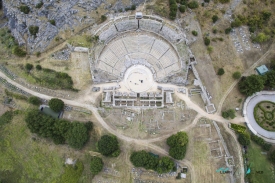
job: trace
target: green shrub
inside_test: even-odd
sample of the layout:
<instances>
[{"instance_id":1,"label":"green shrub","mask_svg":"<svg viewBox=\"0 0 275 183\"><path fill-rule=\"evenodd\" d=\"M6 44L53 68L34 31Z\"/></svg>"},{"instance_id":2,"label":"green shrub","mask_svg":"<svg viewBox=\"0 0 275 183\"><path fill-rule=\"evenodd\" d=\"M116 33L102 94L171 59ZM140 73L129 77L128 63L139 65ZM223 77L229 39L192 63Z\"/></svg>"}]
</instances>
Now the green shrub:
<instances>
[{"instance_id":1,"label":"green shrub","mask_svg":"<svg viewBox=\"0 0 275 183\"><path fill-rule=\"evenodd\" d=\"M105 156L109 156L116 157L120 154L119 144L116 137L115 136L103 135L99 141L98 142L98 149L101 154Z\"/></svg>"},{"instance_id":2,"label":"green shrub","mask_svg":"<svg viewBox=\"0 0 275 183\"><path fill-rule=\"evenodd\" d=\"M186 11L186 6L185 5L181 5L179 8L179 10L182 14L183 13Z\"/></svg>"},{"instance_id":3,"label":"green shrub","mask_svg":"<svg viewBox=\"0 0 275 183\"><path fill-rule=\"evenodd\" d=\"M215 34L218 32L217 29L213 29L212 32Z\"/></svg>"},{"instance_id":4,"label":"green shrub","mask_svg":"<svg viewBox=\"0 0 275 183\"><path fill-rule=\"evenodd\" d=\"M213 47L212 46L208 46L207 49L207 50L209 54L213 52Z\"/></svg>"},{"instance_id":5,"label":"green shrub","mask_svg":"<svg viewBox=\"0 0 275 183\"><path fill-rule=\"evenodd\" d=\"M241 73L238 71L237 71L233 73L232 76L234 79L239 79L241 77Z\"/></svg>"},{"instance_id":6,"label":"green shrub","mask_svg":"<svg viewBox=\"0 0 275 183\"><path fill-rule=\"evenodd\" d=\"M230 118L233 119L236 117L235 114L235 110L231 109L230 109L226 111L223 111L222 113L222 117L226 119Z\"/></svg>"},{"instance_id":7,"label":"green shrub","mask_svg":"<svg viewBox=\"0 0 275 183\"><path fill-rule=\"evenodd\" d=\"M103 164L104 166L102 159L98 157L94 156L91 158L90 167L90 169L93 175L97 175L103 168Z\"/></svg>"},{"instance_id":8,"label":"green shrub","mask_svg":"<svg viewBox=\"0 0 275 183\"><path fill-rule=\"evenodd\" d=\"M27 52L23 50L21 50L23 49L18 46L15 46L12 51L12 53L19 57L25 57L27 54Z\"/></svg>"},{"instance_id":9,"label":"green shrub","mask_svg":"<svg viewBox=\"0 0 275 183\"><path fill-rule=\"evenodd\" d=\"M246 146L250 144L250 140L249 135L245 134L239 134L238 140L240 144L244 146L245 144Z\"/></svg>"},{"instance_id":10,"label":"green shrub","mask_svg":"<svg viewBox=\"0 0 275 183\"><path fill-rule=\"evenodd\" d=\"M31 96L28 100L28 102L34 105L40 105L41 104L41 100L37 97L35 96Z\"/></svg>"},{"instance_id":11,"label":"green shrub","mask_svg":"<svg viewBox=\"0 0 275 183\"><path fill-rule=\"evenodd\" d=\"M230 27L226 29L225 30L225 34L229 34L232 30L232 28Z\"/></svg>"},{"instance_id":12,"label":"green shrub","mask_svg":"<svg viewBox=\"0 0 275 183\"><path fill-rule=\"evenodd\" d=\"M30 12L30 8L29 7L25 5L21 5L19 8L20 11L26 14L28 14Z\"/></svg>"},{"instance_id":13,"label":"green shrub","mask_svg":"<svg viewBox=\"0 0 275 183\"><path fill-rule=\"evenodd\" d=\"M194 30L193 29L192 34L195 36L199 35L198 34L198 32Z\"/></svg>"},{"instance_id":14,"label":"green shrub","mask_svg":"<svg viewBox=\"0 0 275 183\"><path fill-rule=\"evenodd\" d=\"M61 100L57 98L52 98L49 102L49 106L53 111L58 112L62 111L64 107L64 102Z\"/></svg>"},{"instance_id":15,"label":"green shrub","mask_svg":"<svg viewBox=\"0 0 275 183\"><path fill-rule=\"evenodd\" d=\"M50 23L55 26L56 25L55 20L49 20Z\"/></svg>"},{"instance_id":16,"label":"green shrub","mask_svg":"<svg viewBox=\"0 0 275 183\"><path fill-rule=\"evenodd\" d=\"M35 7L35 8L40 9L43 5L44 4L41 0Z\"/></svg>"},{"instance_id":17,"label":"green shrub","mask_svg":"<svg viewBox=\"0 0 275 183\"><path fill-rule=\"evenodd\" d=\"M41 55L41 52L37 52L36 55L38 57L42 56Z\"/></svg>"},{"instance_id":18,"label":"green shrub","mask_svg":"<svg viewBox=\"0 0 275 183\"><path fill-rule=\"evenodd\" d=\"M28 63L25 65L25 69L28 71L32 70L33 69L33 65Z\"/></svg>"},{"instance_id":19,"label":"green shrub","mask_svg":"<svg viewBox=\"0 0 275 183\"><path fill-rule=\"evenodd\" d=\"M101 15L101 23L105 22L107 19L108 18L104 15Z\"/></svg>"},{"instance_id":20,"label":"green shrub","mask_svg":"<svg viewBox=\"0 0 275 183\"><path fill-rule=\"evenodd\" d=\"M41 65L36 65L36 69L40 71L41 69L42 71L42 69Z\"/></svg>"},{"instance_id":21,"label":"green shrub","mask_svg":"<svg viewBox=\"0 0 275 183\"><path fill-rule=\"evenodd\" d=\"M218 73L216 73L220 76L224 74L225 72L223 68L219 68Z\"/></svg>"},{"instance_id":22,"label":"green shrub","mask_svg":"<svg viewBox=\"0 0 275 183\"><path fill-rule=\"evenodd\" d=\"M214 23L220 18L216 15L213 15L212 18L213 23Z\"/></svg>"},{"instance_id":23,"label":"green shrub","mask_svg":"<svg viewBox=\"0 0 275 183\"><path fill-rule=\"evenodd\" d=\"M210 44L210 39L208 37L204 37L204 44L207 46L211 45Z\"/></svg>"},{"instance_id":24,"label":"green shrub","mask_svg":"<svg viewBox=\"0 0 275 183\"><path fill-rule=\"evenodd\" d=\"M36 35L39 31L39 27L37 26L30 26L29 29L30 34L34 36L36 36Z\"/></svg>"},{"instance_id":25,"label":"green shrub","mask_svg":"<svg viewBox=\"0 0 275 183\"><path fill-rule=\"evenodd\" d=\"M198 2L194 1L192 1L188 3L188 7L191 9L195 9L199 7L199 6Z\"/></svg>"},{"instance_id":26,"label":"green shrub","mask_svg":"<svg viewBox=\"0 0 275 183\"><path fill-rule=\"evenodd\" d=\"M239 133L244 133L246 129L246 127L239 125L231 123L231 128L235 131Z\"/></svg>"}]
</instances>

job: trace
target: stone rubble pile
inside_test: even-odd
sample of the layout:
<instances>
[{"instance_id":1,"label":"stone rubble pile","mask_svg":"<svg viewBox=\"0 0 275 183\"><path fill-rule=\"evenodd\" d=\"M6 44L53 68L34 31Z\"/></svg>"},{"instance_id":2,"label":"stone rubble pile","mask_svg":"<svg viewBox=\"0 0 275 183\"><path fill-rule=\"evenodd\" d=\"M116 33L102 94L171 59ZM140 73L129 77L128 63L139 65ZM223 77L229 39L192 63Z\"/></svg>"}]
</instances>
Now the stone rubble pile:
<instances>
[{"instance_id":1,"label":"stone rubble pile","mask_svg":"<svg viewBox=\"0 0 275 183\"><path fill-rule=\"evenodd\" d=\"M70 59L70 55L71 53L70 49L66 48L68 49L66 49L56 52L52 55L55 60L69 60Z\"/></svg>"}]
</instances>

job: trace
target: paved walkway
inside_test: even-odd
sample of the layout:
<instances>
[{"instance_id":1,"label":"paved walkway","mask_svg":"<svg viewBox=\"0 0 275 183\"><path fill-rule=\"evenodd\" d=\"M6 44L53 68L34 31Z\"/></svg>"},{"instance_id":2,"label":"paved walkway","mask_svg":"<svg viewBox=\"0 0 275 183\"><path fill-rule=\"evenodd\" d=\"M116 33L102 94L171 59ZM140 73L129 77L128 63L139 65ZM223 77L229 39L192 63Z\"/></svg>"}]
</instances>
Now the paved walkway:
<instances>
[{"instance_id":1,"label":"paved walkway","mask_svg":"<svg viewBox=\"0 0 275 183\"><path fill-rule=\"evenodd\" d=\"M255 119L254 118L254 108L259 102L264 101L270 101L275 103L275 92L263 91L261 92L259 92L252 96L247 98L244 104L243 113L244 113L245 121L247 122L248 126L253 133L258 135L264 137L265 140L270 142L275 143L275 132L268 131L259 126Z\"/></svg>"}]
</instances>

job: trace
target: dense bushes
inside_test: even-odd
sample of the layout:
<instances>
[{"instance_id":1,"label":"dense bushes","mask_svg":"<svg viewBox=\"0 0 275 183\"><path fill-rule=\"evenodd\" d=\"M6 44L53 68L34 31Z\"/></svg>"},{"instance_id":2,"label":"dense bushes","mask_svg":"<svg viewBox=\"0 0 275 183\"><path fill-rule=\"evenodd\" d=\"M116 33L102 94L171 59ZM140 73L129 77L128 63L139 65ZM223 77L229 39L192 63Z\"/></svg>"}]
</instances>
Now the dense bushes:
<instances>
[{"instance_id":1,"label":"dense bushes","mask_svg":"<svg viewBox=\"0 0 275 183\"><path fill-rule=\"evenodd\" d=\"M246 127L239 125L231 123L231 125L230 125L232 129L238 133L244 133L246 129Z\"/></svg>"},{"instance_id":2,"label":"dense bushes","mask_svg":"<svg viewBox=\"0 0 275 183\"><path fill-rule=\"evenodd\" d=\"M186 11L186 6L185 5L181 5L179 8L179 10L182 14L183 13Z\"/></svg>"},{"instance_id":3,"label":"dense bushes","mask_svg":"<svg viewBox=\"0 0 275 183\"><path fill-rule=\"evenodd\" d=\"M177 10L178 8L175 0L169 0L170 13L169 14L170 19L173 20L175 19L177 14Z\"/></svg>"},{"instance_id":4,"label":"dense bushes","mask_svg":"<svg viewBox=\"0 0 275 183\"><path fill-rule=\"evenodd\" d=\"M63 120L55 119L49 116L45 115L38 110L32 110L27 112L25 119L27 126L33 134L34 133L35 133L40 136L43 137L52 139L55 144L63 144L67 142L68 142L69 146L70 146L76 149L81 149L87 141L89 137L89 131L92 130L87 128L87 124L83 123L75 122L70 122L66 120ZM92 122L87 122L90 123Z\"/></svg>"},{"instance_id":5,"label":"dense bushes","mask_svg":"<svg viewBox=\"0 0 275 183\"><path fill-rule=\"evenodd\" d=\"M64 102L61 100L57 98L52 98L49 102L49 106L52 110L56 112L61 112L59 111L63 110L64 106Z\"/></svg>"},{"instance_id":6,"label":"dense bushes","mask_svg":"<svg viewBox=\"0 0 275 183\"><path fill-rule=\"evenodd\" d=\"M28 102L34 105L40 105L41 104L41 100L37 97L35 96L31 96L28 100Z\"/></svg>"},{"instance_id":7,"label":"dense bushes","mask_svg":"<svg viewBox=\"0 0 275 183\"><path fill-rule=\"evenodd\" d=\"M91 158L90 167L90 169L93 175L95 175L99 173L103 168L103 164L104 166L102 159L98 157L94 156Z\"/></svg>"},{"instance_id":8,"label":"dense bushes","mask_svg":"<svg viewBox=\"0 0 275 183\"><path fill-rule=\"evenodd\" d=\"M213 15L212 18L213 23L214 23L220 18L216 15Z\"/></svg>"},{"instance_id":9,"label":"dense bushes","mask_svg":"<svg viewBox=\"0 0 275 183\"><path fill-rule=\"evenodd\" d=\"M29 7L25 5L21 5L19 8L20 11L26 14L28 14L30 12L30 8Z\"/></svg>"},{"instance_id":10,"label":"dense bushes","mask_svg":"<svg viewBox=\"0 0 275 183\"><path fill-rule=\"evenodd\" d=\"M99 141L98 142L98 148L99 152L105 156L117 157L120 153L119 144L116 137L115 136L103 135Z\"/></svg>"},{"instance_id":11,"label":"dense bushes","mask_svg":"<svg viewBox=\"0 0 275 183\"><path fill-rule=\"evenodd\" d=\"M151 153L149 153L143 150L144 151L141 151L133 152L130 157L130 160L135 167L142 167L146 169L150 169L156 171L160 174L169 172L173 169L174 165L174 162L168 157L164 157L160 158L157 156Z\"/></svg>"},{"instance_id":12,"label":"dense bushes","mask_svg":"<svg viewBox=\"0 0 275 183\"><path fill-rule=\"evenodd\" d=\"M188 7L191 9L195 9L199 7L199 5L197 1L192 1L188 3Z\"/></svg>"},{"instance_id":13,"label":"dense bushes","mask_svg":"<svg viewBox=\"0 0 275 183\"><path fill-rule=\"evenodd\" d=\"M180 160L184 158L185 156L187 146L188 142L188 137L186 133L184 132L178 132L178 133L173 135L168 138L166 142L170 147L169 151L169 155L174 158Z\"/></svg>"},{"instance_id":14,"label":"dense bushes","mask_svg":"<svg viewBox=\"0 0 275 183\"><path fill-rule=\"evenodd\" d=\"M272 70L267 73L266 74L267 79L266 80L265 84L267 87L274 88L275 86L275 70Z\"/></svg>"},{"instance_id":15,"label":"dense bushes","mask_svg":"<svg viewBox=\"0 0 275 183\"><path fill-rule=\"evenodd\" d=\"M49 20L50 23L55 26L56 25L55 20Z\"/></svg>"},{"instance_id":16,"label":"dense bushes","mask_svg":"<svg viewBox=\"0 0 275 183\"><path fill-rule=\"evenodd\" d=\"M26 51L25 51L21 48L18 46L14 46L16 47L13 47L12 53L19 57L25 57L27 53Z\"/></svg>"},{"instance_id":17,"label":"dense bushes","mask_svg":"<svg viewBox=\"0 0 275 183\"><path fill-rule=\"evenodd\" d=\"M37 26L29 26L29 31L31 35L36 36L36 35L39 31L39 27Z\"/></svg>"},{"instance_id":18,"label":"dense bushes","mask_svg":"<svg viewBox=\"0 0 275 183\"><path fill-rule=\"evenodd\" d=\"M237 116L235 116L235 111L232 109L228 109L230 110L222 111L222 117L226 119L230 118L233 119Z\"/></svg>"},{"instance_id":19,"label":"dense bushes","mask_svg":"<svg viewBox=\"0 0 275 183\"><path fill-rule=\"evenodd\" d=\"M257 135L252 134L251 136L251 140L255 142L257 144L261 146L264 150L269 151L271 149L272 145L265 142L263 138L262 140L262 138L257 136Z\"/></svg>"},{"instance_id":20,"label":"dense bushes","mask_svg":"<svg viewBox=\"0 0 275 183\"><path fill-rule=\"evenodd\" d=\"M246 145L246 146L250 144L250 139L248 134L239 134L238 140L241 145Z\"/></svg>"},{"instance_id":21,"label":"dense bushes","mask_svg":"<svg viewBox=\"0 0 275 183\"><path fill-rule=\"evenodd\" d=\"M33 69L33 65L28 63L25 65L25 69L28 71L32 70Z\"/></svg>"},{"instance_id":22,"label":"dense bushes","mask_svg":"<svg viewBox=\"0 0 275 183\"><path fill-rule=\"evenodd\" d=\"M272 162L273 163L275 164L275 150L270 154L269 158Z\"/></svg>"},{"instance_id":23,"label":"dense bushes","mask_svg":"<svg viewBox=\"0 0 275 183\"><path fill-rule=\"evenodd\" d=\"M43 5L44 4L43 1L40 1L35 7L35 8L40 9Z\"/></svg>"},{"instance_id":24,"label":"dense bushes","mask_svg":"<svg viewBox=\"0 0 275 183\"><path fill-rule=\"evenodd\" d=\"M247 77L243 77L239 83L238 85L239 89L240 92L245 95L250 96L255 93L263 90L264 89L264 85L266 80L266 77L254 74Z\"/></svg>"}]
</instances>

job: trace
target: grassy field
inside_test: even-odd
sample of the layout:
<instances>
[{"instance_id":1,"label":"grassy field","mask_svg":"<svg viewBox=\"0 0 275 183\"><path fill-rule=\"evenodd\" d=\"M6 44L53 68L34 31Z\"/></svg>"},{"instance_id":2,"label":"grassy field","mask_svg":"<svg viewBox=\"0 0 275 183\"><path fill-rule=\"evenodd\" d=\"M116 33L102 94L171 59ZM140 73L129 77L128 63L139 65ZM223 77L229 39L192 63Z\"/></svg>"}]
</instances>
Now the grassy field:
<instances>
[{"instance_id":1,"label":"grassy field","mask_svg":"<svg viewBox=\"0 0 275 183\"><path fill-rule=\"evenodd\" d=\"M271 164L268 160L266 155L261 154L262 150L261 147L260 147L253 142L252 141L248 148L248 154L249 162L251 170L251 174L247 176L253 183L262 183L260 182L269 183L274 183L275 181L274 165ZM260 174L255 171L263 171L263 174Z\"/></svg>"},{"instance_id":2,"label":"grassy field","mask_svg":"<svg viewBox=\"0 0 275 183\"><path fill-rule=\"evenodd\" d=\"M28 182L55 182L59 178L62 173L63 169L64 158L58 153L50 148L48 144L33 140L30 132L22 119L25 117L22 113L15 116L12 122L1 127L0 132L0 163L0 176L2 181L11 183L15 182L19 183Z\"/></svg>"}]
</instances>

